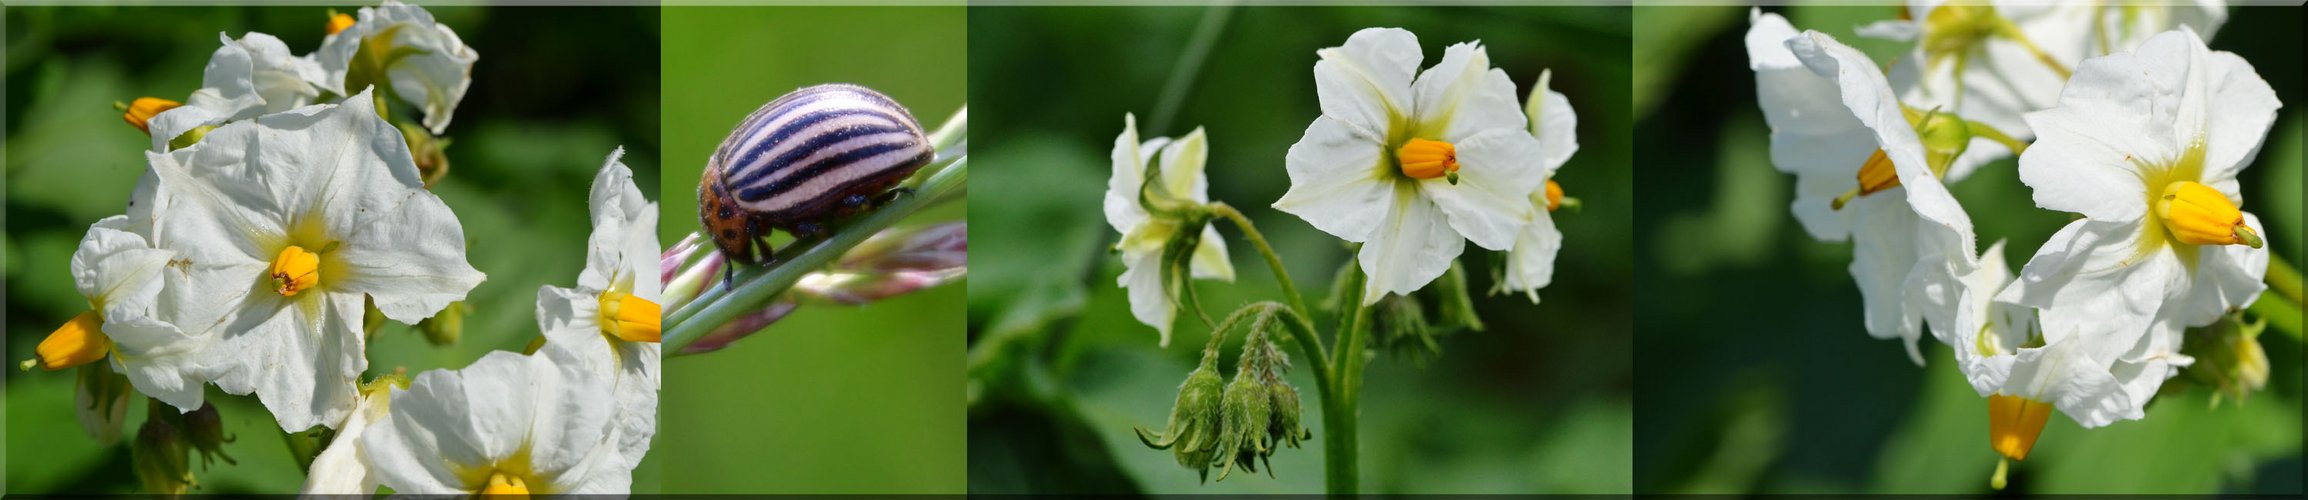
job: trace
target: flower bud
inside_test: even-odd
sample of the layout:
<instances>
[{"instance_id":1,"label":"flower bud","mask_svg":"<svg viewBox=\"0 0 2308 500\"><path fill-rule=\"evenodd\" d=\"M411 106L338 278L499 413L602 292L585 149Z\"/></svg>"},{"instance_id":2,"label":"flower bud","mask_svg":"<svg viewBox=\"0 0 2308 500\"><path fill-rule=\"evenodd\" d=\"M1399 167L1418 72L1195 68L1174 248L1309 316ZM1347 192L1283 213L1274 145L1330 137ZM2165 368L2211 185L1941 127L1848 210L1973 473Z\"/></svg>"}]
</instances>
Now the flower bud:
<instances>
[{"instance_id":1,"label":"flower bud","mask_svg":"<svg viewBox=\"0 0 2308 500\"><path fill-rule=\"evenodd\" d=\"M187 447L178 430L164 418L148 418L140 429L132 450L133 467L147 494L162 495L183 495L197 482L188 468Z\"/></svg>"},{"instance_id":2,"label":"flower bud","mask_svg":"<svg viewBox=\"0 0 2308 500\"><path fill-rule=\"evenodd\" d=\"M2243 402L2251 393L2265 388L2269 373L2269 359L2256 337L2268 326L2265 319L2253 322L2244 322L2240 313L2229 315L2209 326L2189 332L2182 353L2195 358L2196 362L2185 369L2187 374L2196 381L2219 390L2214 399L2215 404L2224 398Z\"/></svg>"},{"instance_id":3,"label":"flower bud","mask_svg":"<svg viewBox=\"0 0 2308 500\"><path fill-rule=\"evenodd\" d=\"M424 185L428 189L447 174L450 168L450 162L446 157L444 151L451 141L445 138L438 138L423 127L413 123L399 123L395 125L401 131Z\"/></svg>"},{"instance_id":4,"label":"flower bud","mask_svg":"<svg viewBox=\"0 0 2308 500\"><path fill-rule=\"evenodd\" d=\"M213 403L205 403L199 410L183 414L181 422L186 440L194 450L201 454L204 469L212 464L215 458L221 456L229 465L237 465L237 461L222 450L223 445L236 441L235 437L224 434L221 419Z\"/></svg>"},{"instance_id":5,"label":"flower bud","mask_svg":"<svg viewBox=\"0 0 2308 500\"><path fill-rule=\"evenodd\" d=\"M1222 422L1220 412L1224 382L1216 372L1216 360L1215 351L1206 354L1202 364L1189 375L1182 384L1172 413L1164 431L1159 434L1151 434L1143 428L1135 429L1142 442L1151 448L1171 450L1179 465L1198 471L1205 479L1217 456Z\"/></svg>"},{"instance_id":6,"label":"flower bud","mask_svg":"<svg viewBox=\"0 0 2308 500\"><path fill-rule=\"evenodd\" d=\"M1261 459L1271 455L1272 447L1268 439L1272 421L1272 400L1266 385L1256 380L1257 374L1251 372L1249 363L1244 363L1232 381L1225 386L1223 394L1221 435L1215 458L1222 464L1219 480L1224 480L1236 465L1255 474Z\"/></svg>"},{"instance_id":7,"label":"flower bud","mask_svg":"<svg viewBox=\"0 0 2308 500\"><path fill-rule=\"evenodd\" d=\"M1299 392L1292 385L1277 378L1267 383L1267 388L1272 400L1273 414L1272 426L1270 430L1270 441L1275 449L1284 444L1297 449L1303 440L1311 440L1311 431L1303 426L1301 399Z\"/></svg>"},{"instance_id":8,"label":"flower bud","mask_svg":"<svg viewBox=\"0 0 2308 500\"><path fill-rule=\"evenodd\" d=\"M461 338L463 317L470 312L471 306L461 301L451 303L434 316L420 321L417 328L433 346L452 346Z\"/></svg>"},{"instance_id":9,"label":"flower bud","mask_svg":"<svg viewBox=\"0 0 2308 500\"><path fill-rule=\"evenodd\" d=\"M87 433L101 445L109 446L119 442L130 395L134 392L127 378L123 375L113 371L110 363L89 363L78 367L75 391L75 407L77 416Z\"/></svg>"},{"instance_id":10,"label":"flower bud","mask_svg":"<svg viewBox=\"0 0 2308 500\"><path fill-rule=\"evenodd\" d=\"M1373 305L1372 326L1372 347L1400 355L1420 357L1439 354L1440 348L1435 339L1440 333L1428 321L1424 308L1414 296L1388 295Z\"/></svg>"},{"instance_id":11,"label":"flower bud","mask_svg":"<svg viewBox=\"0 0 2308 500\"><path fill-rule=\"evenodd\" d=\"M742 315L702 336L681 350L685 354L696 354L715 351L728 347L737 341L751 336L789 315L798 308L798 304L787 297L772 303L759 310Z\"/></svg>"}]
</instances>

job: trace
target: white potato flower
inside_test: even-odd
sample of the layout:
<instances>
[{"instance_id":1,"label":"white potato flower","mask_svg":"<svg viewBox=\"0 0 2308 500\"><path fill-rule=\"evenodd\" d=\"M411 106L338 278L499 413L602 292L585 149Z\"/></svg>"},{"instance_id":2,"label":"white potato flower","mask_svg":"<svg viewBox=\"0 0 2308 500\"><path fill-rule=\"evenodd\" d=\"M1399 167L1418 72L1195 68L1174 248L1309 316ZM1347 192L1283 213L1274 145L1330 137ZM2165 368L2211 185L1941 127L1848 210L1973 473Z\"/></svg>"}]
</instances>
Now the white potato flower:
<instances>
[{"instance_id":1,"label":"white potato flower","mask_svg":"<svg viewBox=\"0 0 2308 500\"><path fill-rule=\"evenodd\" d=\"M177 322L185 317L162 291L194 274L191 263L170 250L152 247L144 235L133 231L128 216L113 216L92 224L71 259L70 268L76 288L91 306L46 337L36 348L36 358L26 361L24 367L39 366L51 371L107 360L113 370L126 376L132 386L142 393L187 412L201 408L204 379L196 375L197 357L209 338L188 334Z\"/></svg>"},{"instance_id":2,"label":"white potato flower","mask_svg":"<svg viewBox=\"0 0 2308 500\"><path fill-rule=\"evenodd\" d=\"M587 261L574 289L545 285L539 291L537 316L548 343L558 345L578 355L576 360L607 374L618 408L623 440L619 448L635 463L642 458L656 429L656 411L660 385L661 285L658 264L662 249L657 235L658 205L646 199L635 184L632 171L619 160L624 151L620 148L611 153L591 186L589 205L593 226L588 241Z\"/></svg>"},{"instance_id":3,"label":"white potato flower","mask_svg":"<svg viewBox=\"0 0 2308 500\"><path fill-rule=\"evenodd\" d=\"M1414 34L1398 28L1369 28L1352 34L1344 45L1318 50L1314 73L1321 112L1284 160L1292 187L1273 206L1343 240L1362 244L1356 258L1366 279L1361 302L1368 305L1389 294L1411 294L1445 273L1470 240L1482 248L1508 251L1541 210L1530 200L1546 180L1548 152L1526 128L1527 121L1516 101L1514 84L1503 71L1491 68L1487 53L1477 42L1448 46L1441 62L1416 76L1424 56Z\"/></svg>"},{"instance_id":4,"label":"white potato flower","mask_svg":"<svg viewBox=\"0 0 2308 500\"><path fill-rule=\"evenodd\" d=\"M471 85L471 68L478 58L477 51L465 45L451 27L437 23L423 7L385 0L379 6L359 8L356 21L347 26L333 19L331 27L338 30L325 37L321 48L311 56L324 70L324 88L345 95L352 85L373 84L389 89L395 97L419 107L423 113L422 124L434 134L445 133L455 110Z\"/></svg>"},{"instance_id":5,"label":"white potato flower","mask_svg":"<svg viewBox=\"0 0 2308 500\"><path fill-rule=\"evenodd\" d=\"M213 53L204 71L202 88L197 90L181 105L152 116L149 129L153 151L167 151L172 140L192 129L286 111L314 103L322 91L323 69L312 61L294 56L282 40L267 34L250 31L237 41L219 33L222 46Z\"/></svg>"},{"instance_id":6,"label":"white potato flower","mask_svg":"<svg viewBox=\"0 0 2308 500\"><path fill-rule=\"evenodd\" d=\"M533 356L497 350L459 371L433 370L416 375L407 390L393 389L388 414L370 425L360 436L360 449L376 482L401 494L628 494L634 466L618 449L621 428L616 422L617 404L608 388L611 376L574 357L582 356L550 343Z\"/></svg>"},{"instance_id":7,"label":"white potato flower","mask_svg":"<svg viewBox=\"0 0 2308 500\"><path fill-rule=\"evenodd\" d=\"M1149 211L1141 201L1141 195L1163 202L1209 204L1206 174L1207 138L1200 127L1176 141L1163 136L1139 142L1134 115L1125 115L1125 130L1117 137L1111 154L1112 168L1102 207L1111 227L1123 235L1114 247L1121 255L1126 269L1116 282L1128 291L1133 317L1159 331L1161 347L1169 343L1176 309L1162 275L1162 261L1165 244L1177 236L1185 222ZM1235 275L1224 242L1213 225L1204 225L1188 262L1192 278L1232 281ZM1158 185L1145 186L1148 166L1159 166Z\"/></svg>"},{"instance_id":8,"label":"white potato flower","mask_svg":"<svg viewBox=\"0 0 2308 500\"><path fill-rule=\"evenodd\" d=\"M1771 157L1778 170L1797 175L1797 193L1790 209L1812 237L1829 242L1852 240L1854 253L1850 271L1860 287L1866 309L1866 331L1876 338L1903 338L1911 361L1923 363L1918 344L1927 311L1954 307L1954 297L1915 284L1967 273L1976 265L1971 220L1942 183L1948 166L1964 147L1961 119L1902 106L1875 64L1860 52L1816 31L1799 33L1779 15L1755 12L1746 40L1752 69L1756 72L1759 103L1772 130Z\"/></svg>"},{"instance_id":9,"label":"white potato flower","mask_svg":"<svg viewBox=\"0 0 2308 500\"><path fill-rule=\"evenodd\" d=\"M214 337L194 365L228 394L256 394L286 431L341 423L358 398L354 380L367 366L362 325L366 300L392 320L414 324L462 297L486 277L466 262L462 227L447 206L423 187L399 131L379 118L366 91L338 105L316 105L219 126L196 145L147 155L157 179L156 242L190 261L214 267L213 278L171 283L169 292L215 312L193 334Z\"/></svg>"},{"instance_id":10,"label":"white potato flower","mask_svg":"<svg viewBox=\"0 0 2308 500\"><path fill-rule=\"evenodd\" d=\"M1578 149L1576 134L1577 117L1565 95L1550 89L1551 70L1542 72L1525 105L1529 131L1541 144L1544 185L1529 195L1530 202L1538 209L1530 224L1521 231L1507 257L1506 271L1501 282L1503 289L1524 292L1534 304L1538 301L1537 290L1549 284L1553 275L1555 259L1560 249L1563 236L1552 219L1552 212L1560 208L1564 192L1553 178L1555 173Z\"/></svg>"},{"instance_id":11,"label":"white potato flower","mask_svg":"<svg viewBox=\"0 0 2308 500\"><path fill-rule=\"evenodd\" d=\"M364 450L362 436L371 428L390 415L390 396L394 391L408 389L408 381L396 375L387 375L362 387L360 399L344 424L337 426L337 432L328 445L310 464L301 494L358 495L375 494L379 484Z\"/></svg>"},{"instance_id":12,"label":"white potato flower","mask_svg":"<svg viewBox=\"0 0 2308 500\"><path fill-rule=\"evenodd\" d=\"M1913 19L1881 22L1860 29L1863 36L1916 41L1915 47L1896 61L1888 73L1895 89L1908 105L1926 108L1937 107L2024 139L2034 137L2021 115L2053 106L2072 68L2086 58L2133 50L2153 34L2186 26L2208 37L2226 20L2225 6L2219 0L2204 0L2184 5L2109 5L2097 2L2056 2L2009 0L1979 3L1914 0L1907 8ZM1986 152L1986 161L2005 153L1991 148L1973 152ZM1962 163L1959 168L1975 166L1983 161Z\"/></svg>"},{"instance_id":13,"label":"white potato flower","mask_svg":"<svg viewBox=\"0 0 2308 500\"><path fill-rule=\"evenodd\" d=\"M2231 53L2210 51L2193 32L2177 31L2156 35L2134 51L2083 61L2055 107L2025 115L2040 137L2020 158L2019 174L2039 207L2083 216L2056 232L2025 265L2019 278L1996 299L2039 309L2044 339L2049 343L2077 342L2083 356L2096 362L2140 363L2158 385L2189 361L2178 353L2184 328L2210 324L2229 311L2246 307L2266 288L2261 280L2269 261L2258 218L2238 208L2244 202L2235 176L2255 158L2281 104L2248 62ZM2154 384L2132 390L2135 408L2153 391ZM2105 423L2077 416L2086 426ZM2138 418L2136 409L2118 417Z\"/></svg>"}]
</instances>

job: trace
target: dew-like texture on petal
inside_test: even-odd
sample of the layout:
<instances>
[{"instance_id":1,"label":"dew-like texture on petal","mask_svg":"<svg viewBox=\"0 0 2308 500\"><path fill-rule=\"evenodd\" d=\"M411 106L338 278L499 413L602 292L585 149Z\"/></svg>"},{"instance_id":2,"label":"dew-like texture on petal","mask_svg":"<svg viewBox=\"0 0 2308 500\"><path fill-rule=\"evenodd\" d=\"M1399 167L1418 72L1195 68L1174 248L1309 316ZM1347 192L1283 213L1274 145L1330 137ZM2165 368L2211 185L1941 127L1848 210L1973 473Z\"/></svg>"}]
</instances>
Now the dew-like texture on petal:
<instances>
[{"instance_id":1,"label":"dew-like texture on petal","mask_svg":"<svg viewBox=\"0 0 2308 500\"><path fill-rule=\"evenodd\" d=\"M1461 166L1458 183L1453 184L1442 178L1413 181L1424 196L1448 216L1449 227L1483 248L1503 251L1511 248L1518 232L1530 222L1540 208L1531 203L1530 194L1541 188L1545 180L1541 144L1519 126L1511 129L1491 129L1459 143L1456 149Z\"/></svg>"},{"instance_id":2,"label":"dew-like texture on petal","mask_svg":"<svg viewBox=\"0 0 2308 500\"><path fill-rule=\"evenodd\" d=\"M1412 78L1423 58L1416 37L1408 31L1396 28L1367 28L1352 34L1343 46L1320 49L1314 71L1318 101L1324 117L1339 121L1346 128L1372 142L1384 143L1397 120L1407 119L1413 110Z\"/></svg>"},{"instance_id":3,"label":"dew-like texture on petal","mask_svg":"<svg viewBox=\"0 0 2308 500\"><path fill-rule=\"evenodd\" d=\"M1856 186L1856 173L1877 148L1873 132L1864 127L1835 97L1840 91L1833 81L1810 72L1784 43L1798 33L1777 14L1756 14L1746 38L1751 67L1756 73L1759 105L1771 130L1771 163L1781 171L1797 175L1796 197L1789 208L1811 237L1830 243L1849 239L1853 213L1832 209L1832 200Z\"/></svg>"},{"instance_id":4,"label":"dew-like texture on petal","mask_svg":"<svg viewBox=\"0 0 2308 500\"><path fill-rule=\"evenodd\" d=\"M2177 257L2170 250L2161 248L2139 255L2141 228L2133 224L2099 222L2086 219L2071 223L2054 234L2024 266L2019 279L2001 293L1998 300L2039 308L2046 341L2082 338L2093 359L2114 359L2137 344L2168 297L2180 292L2188 279Z\"/></svg>"},{"instance_id":5,"label":"dew-like texture on petal","mask_svg":"<svg viewBox=\"0 0 2308 500\"><path fill-rule=\"evenodd\" d=\"M1273 204L1274 208L1299 217L1318 229L1349 242L1365 242L1388 214L1397 174L1381 144L1354 135L1345 124L1325 116L1316 118L1303 137L1287 151L1285 162L1291 188Z\"/></svg>"},{"instance_id":6,"label":"dew-like texture on petal","mask_svg":"<svg viewBox=\"0 0 2308 500\"><path fill-rule=\"evenodd\" d=\"M1510 290L1526 291L1533 301L1537 300L1536 290L1547 286L1551 281L1555 259L1560 250L1563 236L1552 219L1551 214L1542 210L1533 218L1532 223L1520 232L1513 248L1508 255L1505 287Z\"/></svg>"},{"instance_id":7,"label":"dew-like texture on petal","mask_svg":"<svg viewBox=\"0 0 2308 500\"><path fill-rule=\"evenodd\" d=\"M2264 280L2269 263L2270 253L2268 247L2254 248L2242 245L2217 245L2200 247L2198 257L2184 310L2170 311L2169 314L2179 315L2183 324L2192 327L2210 325L2231 310L2247 308L2268 288ZM2269 234L2256 215L2244 211L2246 225L2263 235Z\"/></svg>"},{"instance_id":8,"label":"dew-like texture on petal","mask_svg":"<svg viewBox=\"0 0 2308 500\"><path fill-rule=\"evenodd\" d=\"M1406 295L1423 287L1447 271L1452 261L1462 253L1466 240L1450 227L1447 216L1434 202L1418 193L1418 187L1397 184L1386 204L1386 215L1358 252L1358 262L1366 278L1362 303L1370 304L1390 293Z\"/></svg>"},{"instance_id":9,"label":"dew-like texture on petal","mask_svg":"<svg viewBox=\"0 0 2308 500\"><path fill-rule=\"evenodd\" d=\"M377 491L378 483L371 471L372 466L363 449L363 435L366 430L389 415L390 390L372 391L363 396L350 416L326 449L314 458L308 470L307 478L301 490L301 494L346 495L370 495Z\"/></svg>"},{"instance_id":10,"label":"dew-like texture on petal","mask_svg":"<svg viewBox=\"0 0 2308 500\"><path fill-rule=\"evenodd\" d=\"M1414 127L1416 137L1458 143L1497 129L1513 129L1527 133L1527 120L1518 107L1516 87L1503 70L1491 68L1487 52L1479 44L1470 42L1450 45L1441 62L1420 74L1413 84L1416 112Z\"/></svg>"},{"instance_id":11,"label":"dew-like texture on petal","mask_svg":"<svg viewBox=\"0 0 2308 500\"><path fill-rule=\"evenodd\" d=\"M1552 178L1557 170L1579 149L1576 137L1577 116L1566 96L1550 89L1551 70L1543 70L1531 98L1527 100L1525 111L1529 118L1529 132L1541 142L1541 162L1545 170L1545 178Z\"/></svg>"}]
</instances>

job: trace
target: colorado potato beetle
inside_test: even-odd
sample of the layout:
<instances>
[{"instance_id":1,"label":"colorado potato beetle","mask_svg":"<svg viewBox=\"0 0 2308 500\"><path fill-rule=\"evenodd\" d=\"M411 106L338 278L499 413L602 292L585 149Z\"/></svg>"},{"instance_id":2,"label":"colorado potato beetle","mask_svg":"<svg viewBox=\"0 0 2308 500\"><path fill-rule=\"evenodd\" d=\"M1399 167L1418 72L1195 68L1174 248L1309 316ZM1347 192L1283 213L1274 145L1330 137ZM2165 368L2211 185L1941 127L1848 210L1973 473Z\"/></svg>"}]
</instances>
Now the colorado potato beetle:
<instances>
[{"instance_id":1,"label":"colorado potato beetle","mask_svg":"<svg viewBox=\"0 0 2308 500\"><path fill-rule=\"evenodd\" d=\"M832 221L887 202L898 193L888 189L930 162L936 153L918 121L893 99L868 88L847 84L825 84L798 89L761 106L735 127L708 160L698 190L702 223L718 248L735 265L753 265L768 259L774 250L765 238L773 228L791 233L799 240L825 236Z\"/></svg>"}]
</instances>

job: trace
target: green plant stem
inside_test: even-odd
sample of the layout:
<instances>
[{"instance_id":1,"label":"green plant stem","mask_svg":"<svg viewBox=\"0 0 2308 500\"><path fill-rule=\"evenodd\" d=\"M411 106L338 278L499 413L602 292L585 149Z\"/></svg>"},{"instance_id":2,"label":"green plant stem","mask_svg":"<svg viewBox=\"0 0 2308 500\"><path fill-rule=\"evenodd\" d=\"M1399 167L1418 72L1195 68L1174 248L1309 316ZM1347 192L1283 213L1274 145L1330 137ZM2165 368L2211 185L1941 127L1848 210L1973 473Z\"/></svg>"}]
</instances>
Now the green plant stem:
<instances>
[{"instance_id":1,"label":"green plant stem","mask_svg":"<svg viewBox=\"0 0 2308 500\"><path fill-rule=\"evenodd\" d=\"M1358 449L1357 430L1359 381L1364 359L1362 353L1372 310L1358 295L1351 299L1354 304L1339 332L1338 349L1333 353L1330 370L1334 378L1332 385L1324 394L1325 450L1326 490L1329 495L1352 495L1358 492ZM1365 278L1357 267L1348 273L1349 287L1344 289L1361 292Z\"/></svg>"},{"instance_id":2,"label":"green plant stem","mask_svg":"<svg viewBox=\"0 0 2308 500\"><path fill-rule=\"evenodd\" d=\"M2266 272L2265 279L2272 291L2289 300L2296 305L2308 304L2308 297L2303 296L2303 280L2300 271L2275 252L2271 251L2269 264Z\"/></svg>"},{"instance_id":3,"label":"green plant stem","mask_svg":"<svg viewBox=\"0 0 2308 500\"><path fill-rule=\"evenodd\" d=\"M874 234L890 227L923 208L951 199L963 190L967 180L967 157L962 157L941 168L920 184L913 195L902 197L837 229L828 238L794 244L776 253L770 266L756 266L739 271L736 280L742 283L727 291L713 286L667 319L663 343L665 357L681 356L685 348L716 328L748 312L757 310L784 293L804 275L825 267Z\"/></svg>"},{"instance_id":4,"label":"green plant stem","mask_svg":"<svg viewBox=\"0 0 2308 500\"><path fill-rule=\"evenodd\" d=\"M1302 330L1310 333L1315 331L1311 311L1289 275L1278 255L1271 247L1262 234L1246 216L1234 208L1221 201L1210 205L1214 213L1229 220L1249 239L1264 258L1279 284L1287 302ZM1308 354L1314 360L1328 359L1328 352L1317 338L1307 334L1301 343L1313 343Z\"/></svg>"}]
</instances>

